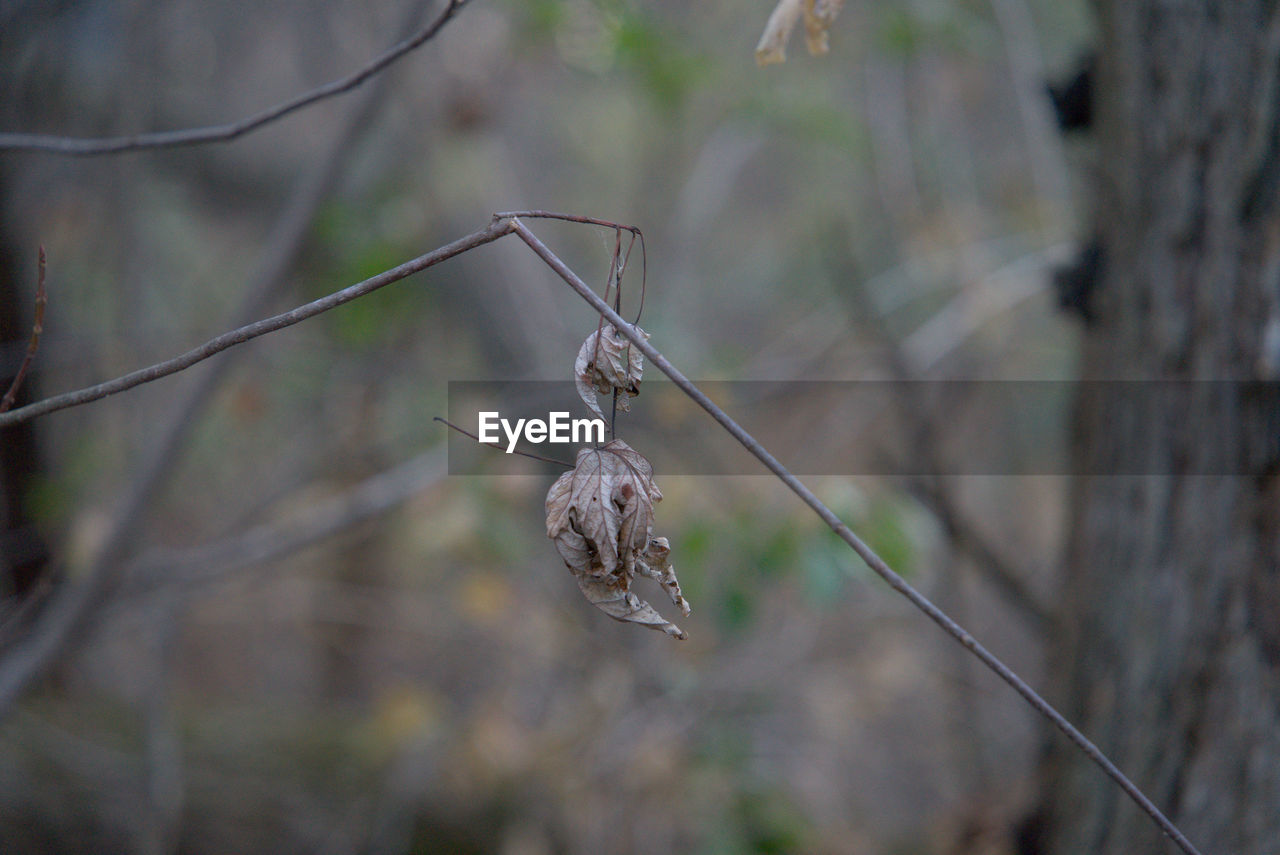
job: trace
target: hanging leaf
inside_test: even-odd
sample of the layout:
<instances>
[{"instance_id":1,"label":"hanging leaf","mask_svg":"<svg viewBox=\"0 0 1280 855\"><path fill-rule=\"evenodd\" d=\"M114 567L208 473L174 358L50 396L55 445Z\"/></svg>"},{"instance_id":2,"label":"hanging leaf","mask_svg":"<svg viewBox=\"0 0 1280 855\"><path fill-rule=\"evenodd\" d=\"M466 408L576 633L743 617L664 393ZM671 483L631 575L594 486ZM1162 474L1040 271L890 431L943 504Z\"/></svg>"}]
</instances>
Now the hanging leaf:
<instances>
[{"instance_id":1,"label":"hanging leaf","mask_svg":"<svg viewBox=\"0 0 1280 855\"><path fill-rule=\"evenodd\" d=\"M668 539L664 537L657 537L651 539L642 559L636 563L639 573L659 582L667 592L671 600L681 611L684 616L691 614L691 607L684 597L673 567L669 560L670 548Z\"/></svg>"},{"instance_id":2,"label":"hanging leaf","mask_svg":"<svg viewBox=\"0 0 1280 855\"><path fill-rule=\"evenodd\" d=\"M757 64L761 66L784 62L786 58L786 44L799 18L803 15L806 31L806 45L811 55L822 55L828 52L828 41L827 32L843 5L843 0L780 0L769 17L755 53Z\"/></svg>"},{"instance_id":3,"label":"hanging leaf","mask_svg":"<svg viewBox=\"0 0 1280 855\"><path fill-rule=\"evenodd\" d=\"M623 337L611 323L606 325L589 335L580 349L575 362L574 372L577 391L589 408L602 418L606 418L597 401L597 393L611 395L615 390L622 393L618 399L618 408L629 413L629 398L638 395L643 369L643 355L630 341ZM636 325L634 329L645 340L649 335Z\"/></svg>"},{"instance_id":4,"label":"hanging leaf","mask_svg":"<svg viewBox=\"0 0 1280 855\"><path fill-rule=\"evenodd\" d=\"M659 629L678 639L688 636L629 589L637 574L657 580L685 616L690 611L669 561L670 548L666 539L652 537L653 505L663 497L653 481L650 462L619 439L600 447L579 450L575 468L561 476L552 485L546 497L547 533L587 599L611 617Z\"/></svg>"},{"instance_id":5,"label":"hanging leaf","mask_svg":"<svg viewBox=\"0 0 1280 855\"><path fill-rule=\"evenodd\" d=\"M806 45L810 55L819 56L828 53L828 30L841 10L844 0L804 0L804 14L806 34Z\"/></svg>"}]
</instances>

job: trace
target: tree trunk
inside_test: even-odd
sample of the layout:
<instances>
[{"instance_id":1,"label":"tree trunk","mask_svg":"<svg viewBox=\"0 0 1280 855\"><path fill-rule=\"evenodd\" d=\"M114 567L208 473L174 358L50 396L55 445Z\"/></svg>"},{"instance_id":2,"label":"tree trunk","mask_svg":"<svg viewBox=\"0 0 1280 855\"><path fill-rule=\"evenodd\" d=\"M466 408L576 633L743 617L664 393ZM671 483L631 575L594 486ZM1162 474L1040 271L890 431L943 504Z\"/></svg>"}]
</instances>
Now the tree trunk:
<instances>
[{"instance_id":1,"label":"tree trunk","mask_svg":"<svg viewBox=\"0 0 1280 855\"><path fill-rule=\"evenodd\" d=\"M1101 39L1094 109L1098 164L1098 227L1105 259L1085 340L1075 427L1076 462L1059 629L1050 646L1055 695L1064 710L1207 855L1280 854L1280 423L1275 383L1276 365L1265 330L1280 323L1280 80L1280 17L1275 0L1096 0ZM1049 853L1167 853L1175 848L1100 772L1082 763L1062 740L1055 740L1046 761L1033 851ZM1150 383L1103 385L1087 381L1122 377L1141 380L1214 380L1169 389Z\"/></svg>"}]
</instances>

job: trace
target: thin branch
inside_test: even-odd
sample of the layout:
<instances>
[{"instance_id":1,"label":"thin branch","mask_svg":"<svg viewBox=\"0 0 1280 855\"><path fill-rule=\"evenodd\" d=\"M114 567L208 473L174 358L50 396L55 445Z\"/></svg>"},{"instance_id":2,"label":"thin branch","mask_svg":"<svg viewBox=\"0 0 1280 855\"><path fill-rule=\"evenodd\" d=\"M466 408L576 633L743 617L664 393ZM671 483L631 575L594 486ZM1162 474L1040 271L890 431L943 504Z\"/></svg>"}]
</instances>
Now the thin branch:
<instances>
[{"instance_id":1,"label":"thin branch","mask_svg":"<svg viewBox=\"0 0 1280 855\"><path fill-rule=\"evenodd\" d=\"M316 316L476 247L493 241L511 231L510 221L495 220L486 227L440 248L358 283L283 313L238 328L213 338L201 345L175 357L99 384L48 398L0 415L0 428L24 421L59 410L91 402L176 373L227 349Z\"/></svg>"},{"instance_id":2,"label":"thin branch","mask_svg":"<svg viewBox=\"0 0 1280 855\"><path fill-rule=\"evenodd\" d=\"M522 219L540 218L561 220L574 223L595 225L617 230L618 229L624 230L638 236L643 240L641 230L637 227L599 218L541 210L527 210L523 211L499 212L494 214L494 218L507 219Z\"/></svg>"},{"instance_id":3,"label":"thin branch","mask_svg":"<svg viewBox=\"0 0 1280 855\"><path fill-rule=\"evenodd\" d=\"M441 422L450 428L474 440L481 445L506 452L500 443L484 442L476 435L461 427L456 425L441 417L436 416L433 420ZM514 450L513 453L527 458L557 465L572 469L574 464L561 460L521 450Z\"/></svg>"},{"instance_id":4,"label":"thin branch","mask_svg":"<svg viewBox=\"0 0 1280 855\"><path fill-rule=\"evenodd\" d=\"M1188 855L1201 855L1170 820L1086 737L1003 662L979 643L974 637L903 579L832 511L754 438L713 402L628 324L519 220L513 220L512 230L589 304L606 318L690 398L699 405L800 498L894 590L903 596L1007 683L1038 712L1054 724L1087 756L1097 765Z\"/></svg>"},{"instance_id":5,"label":"thin branch","mask_svg":"<svg viewBox=\"0 0 1280 855\"><path fill-rule=\"evenodd\" d=\"M220 581L232 572L284 557L380 515L429 489L444 477L446 468L444 447L437 447L405 462L371 476L341 494L312 503L303 519L262 523L231 538L184 549L154 548L130 563L126 593L136 596L163 593L179 586L185 591Z\"/></svg>"},{"instance_id":6,"label":"thin branch","mask_svg":"<svg viewBox=\"0 0 1280 855\"><path fill-rule=\"evenodd\" d=\"M492 215L496 218L529 219L533 218L554 219L568 222L601 226L613 229L617 231L624 230L631 233L633 243L638 237L642 254L642 274L641 295L635 323L638 324L642 313L645 299L647 282L647 254L643 232L637 227L623 224L609 220L542 210L501 212ZM619 277L629 258L631 250L629 246L618 272Z\"/></svg>"},{"instance_id":7,"label":"thin branch","mask_svg":"<svg viewBox=\"0 0 1280 855\"><path fill-rule=\"evenodd\" d=\"M450 0L441 14L413 35L399 43L352 74L321 86L299 96L236 122L206 127L109 138L83 138L17 133L0 133L0 150L38 151L71 156L88 156L229 141L249 133L299 110L326 99L348 92L382 71L401 58L432 39L469 0Z\"/></svg>"},{"instance_id":8,"label":"thin branch","mask_svg":"<svg viewBox=\"0 0 1280 855\"><path fill-rule=\"evenodd\" d=\"M45 288L46 258L44 246L40 245L38 251L38 269L33 326L26 354L8 390L0 401L0 415L12 408L18 392L35 357L43 330L43 322L47 297Z\"/></svg>"}]
</instances>

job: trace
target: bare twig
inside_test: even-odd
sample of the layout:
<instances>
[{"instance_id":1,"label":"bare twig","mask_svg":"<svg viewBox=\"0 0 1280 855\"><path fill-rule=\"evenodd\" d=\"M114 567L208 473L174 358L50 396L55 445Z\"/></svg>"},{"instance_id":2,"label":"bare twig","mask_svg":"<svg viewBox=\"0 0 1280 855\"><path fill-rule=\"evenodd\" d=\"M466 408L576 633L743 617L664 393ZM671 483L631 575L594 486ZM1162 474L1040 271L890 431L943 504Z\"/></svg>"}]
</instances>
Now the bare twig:
<instances>
[{"instance_id":1,"label":"bare twig","mask_svg":"<svg viewBox=\"0 0 1280 855\"><path fill-rule=\"evenodd\" d=\"M0 418L16 421L104 396L178 371L230 347L307 319L475 247L494 240L510 231L510 221L494 221L488 227L425 255L341 291L277 316L234 330L176 358L90 389L62 396L3 414ZM68 583L64 593L50 605L28 637L0 660L0 716L9 709L26 686L42 672L57 655L90 606L101 594L106 584L106 568L120 556L105 553L83 580ZM157 480L152 473L160 464L153 464L125 503L126 516L136 520L136 511ZM126 531L111 542L127 540Z\"/></svg>"},{"instance_id":2,"label":"bare twig","mask_svg":"<svg viewBox=\"0 0 1280 855\"><path fill-rule=\"evenodd\" d=\"M529 219L533 218L554 219L575 223L601 226L631 233L633 246L638 237L642 255L642 272L641 295L635 321L638 325L643 310L647 284L647 254L643 232L637 227L603 219L541 210L523 211L501 212L492 215L496 218L516 218ZM631 250L629 246L616 273L620 277L629 259Z\"/></svg>"},{"instance_id":3,"label":"bare twig","mask_svg":"<svg viewBox=\"0 0 1280 855\"><path fill-rule=\"evenodd\" d=\"M17 133L0 133L0 150L24 150L76 156L90 156L151 149L167 148L233 140L322 100L348 92L382 71L401 58L432 39L469 0L450 0L441 14L410 37L405 39L352 74L316 88L299 96L236 122L206 127L109 138L83 138Z\"/></svg>"},{"instance_id":4,"label":"bare twig","mask_svg":"<svg viewBox=\"0 0 1280 855\"><path fill-rule=\"evenodd\" d=\"M18 392L35 357L43 330L43 321L47 299L45 287L46 257L44 246L38 248L38 269L33 326L26 354L8 390L0 401L0 415L12 407Z\"/></svg>"},{"instance_id":5,"label":"bare twig","mask_svg":"<svg viewBox=\"0 0 1280 855\"><path fill-rule=\"evenodd\" d=\"M301 322L481 245L488 243L510 232L509 221L495 220L485 228L382 273L316 300L275 316L251 323L215 337L201 345L175 357L93 386L51 397L0 415L0 428L59 410L91 402L179 372L218 353L261 336Z\"/></svg>"},{"instance_id":6,"label":"bare twig","mask_svg":"<svg viewBox=\"0 0 1280 855\"><path fill-rule=\"evenodd\" d=\"M607 319L689 397L709 414L817 514L879 576L894 590L903 596L1007 683L1039 713L1053 723L1087 756L1097 765L1188 855L1201 854L1167 817L1086 737L1003 662L983 646L969 633L902 578L831 510L754 438L713 402L628 324L519 220L513 220L512 230L588 303Z\"/></svg>"}]
</instances>

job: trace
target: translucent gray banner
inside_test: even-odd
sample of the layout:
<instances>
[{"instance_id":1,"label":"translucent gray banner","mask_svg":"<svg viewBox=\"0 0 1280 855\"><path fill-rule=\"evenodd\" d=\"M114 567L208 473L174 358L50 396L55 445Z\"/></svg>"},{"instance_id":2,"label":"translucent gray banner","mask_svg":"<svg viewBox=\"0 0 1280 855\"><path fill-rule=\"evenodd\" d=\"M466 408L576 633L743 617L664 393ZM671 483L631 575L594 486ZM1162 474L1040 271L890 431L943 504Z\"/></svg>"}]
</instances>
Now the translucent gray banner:
<instances>
[{"instance_id":1,"label":"translucent gray banner","mask_svg":"<svg viewBox=\"0 0 1280 855\"><path fill-rule=\"evenodd\" d=\"M1247 475L1280 465L1280 383L1221 381L1112 381L1085 383L1061 381L701 381L698 386L797 475L1059 475L1077 472L1100 475ZM449 473L467 475L538 471L560 473L563 467L537 463L506 452L515 440L514 448L571 463L586 439L585 420L593 417L570 382L458 381L448 383L448 419L475 434L484 426L501 449L479 446L474 439L449 431ZM650 459L658 475L765 475L765 468L671 382L645 380L629 411L617 413L617 436ZM1070 429L1080 419L1101 421L1141 442L1118 443L1114 452L1103 448L1091 461L1070 454ZM607 418L610 414L610 398L600 399Z\"/></svg>"}]
</instances>

